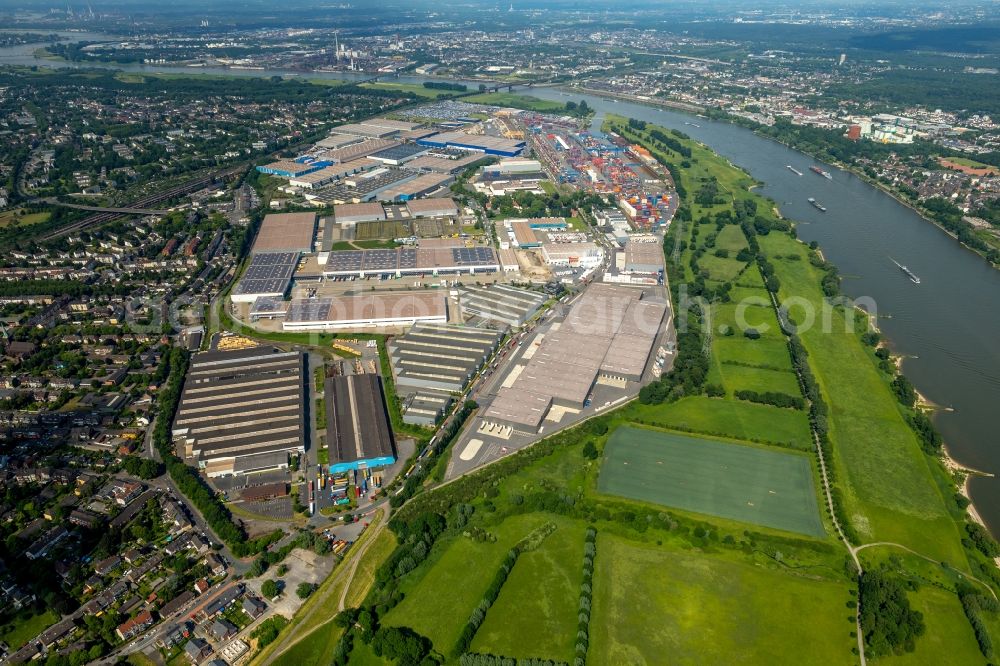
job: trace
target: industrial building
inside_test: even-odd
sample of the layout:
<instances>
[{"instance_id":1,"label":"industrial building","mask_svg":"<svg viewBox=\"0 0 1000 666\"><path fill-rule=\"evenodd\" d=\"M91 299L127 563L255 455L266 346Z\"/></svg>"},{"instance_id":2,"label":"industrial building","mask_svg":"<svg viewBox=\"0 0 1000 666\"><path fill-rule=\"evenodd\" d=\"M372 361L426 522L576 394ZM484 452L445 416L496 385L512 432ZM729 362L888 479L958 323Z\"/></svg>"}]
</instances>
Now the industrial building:
<instances>
[{"instance_id":1,"label":"industrial building","mask_svg":"<svg viewBox=\"0 0 1000 666\"><path fill-rule=\"evenodd\" d=\"M370 221L376 221L387 220L384 208L378 203L370 202L368 203L346 204L341 204L334 207L334 219L338 224L345 225L352 225L359 222Z\"/></svg>"},{"instance_id":2,"label":"industrial building","mask_svg":"<svg viewBox=\"0 0 1000 666\"><path fill-rule=\"evenodd\" d=\"M525 147L525 141L518 139L509 139L495 136L470 134L463 132L446 132L433 135L417 140L418 145L440 148L456 148L474 151L497 156L513 157L521 153Z\"/></svg>"},{"instance_id":3,"label":"industrial building","mask_svg":"<svg viewBox=\"0 0 1000 666\"><path fill-rule=\"evenodd\" d=\"M289 185L306 189L316 189L347 177L375 167L380 164L374 160L369 158L364 158L347 163L326 167L300 176L289 178Z\"/></svg>"},{"instance_id":4,"label":"industrial building","mask_svg":"<svg viewBox=\"0 0 1000 666\"><path fill-rule=\"evenodd\" d=\"M316 213L284 213L267 215L262 222L251 250L253 254L270 253L287 253L291 252L306 253L312 251L316 228Z\"/></svg>"},{"instance_id":5,"label":"industrial building","mask_svg":"<svg viewBox=\"0 0 1000 666\"><path fill-rule=\"evenodd\" d=\"M287 178L292 178L301 176L322 169L330 164L318 162L312 163L306 163L290 160L279 160L279 161L256 167L257 171L264 174Z\"/></svg>"},{"instance_id":6,"label":"industrial building","mask_svg":"<svg viewBox=\"0 0 1000 666\"><path fill-rule=\"evenodd\" d=\"M324 157L327 162L326 166L336 163L339 164L361 159L377 152L400 145L399 141L375 138L371 138L336 149L326 152Z\"/></svg>"},{"instance_id":7,"label":"industrial building","mask_svg":"<svg viewBox=\"0 0 1000 666\"><path fill-rule=\"evenodd\" d=\"M404 390L399 390L403 422L411 425L434 426L443 416L454 400L450 393L427 390L419 390L409 393Z\"/></svg>"},{"instance_id":8,"label":"industrial building","mask_svg":"<svg viewBox=\"0 0 1000 666\"><path fill-rule=\"evenodd\" d=\"M484 422L532 434L540 432L547 416L558 422L562 411L578 411L586 405L591 391L597 382L625 389L629 383L641 380L649 361L656 338L662 330L667 307L666 302L642 299L643 292L633 288L597 283L588 288L574 304L564 321L553 325L522 358L526 363L517 366L483 414Z\"/></svg>"},{"instance_id":9,"label":"industrial building","mask_svg":"<svg viewBox=\"0 0 1000 666\"><path fill-rule=\"evenodd\" d=\"M427 153L429 149L425 147L418 146L414 144L402 144L384 149L369 155L368 159L375 160L388 165L399 166L418 157Z\"/></svg>"},{"instance_id":10,"label":"industrial building","mask_svg":"<svg viewBox=\"0 0 1000 666\"><path fill-rule=\"evenodd\" d=\"M602 248L595 243L590 241L577 243L543 243L541 247L543 259L548 266L565 266L591 268L601 265L604 257Z\"/></svg>"},{"instance_id":11,"label":"industrial building","mask_svg":"<svg viewBox=\"0 0 1000 666\"><path fill-rule=\"evenodd\" d=\"M287 292L299 260L299 253L277 253L252 254L250 262L240 280L231 293L231 300L235 303L253 303L264 296L274 299L282 299Z\"/></svg>"},{"instance_id":12,"label":"industrial building","mask_svg":"<svg viewBox=\"0 0 1000 666\"><path fill-rule=\"evenodd\" d=\"M415 218L426 217L455 216L460 212L457 205L452 198L445 197L439 198L417 199L406 202L406 207L411 217Z\"/></svg>"},{"instance_id":13,"label":"industrial building","mask_svg":"<svg viewBox=\"0 0 1000 666\"><path fill-rule=\"evenodd\" d=\"M665 259L662 246L656 237L652 236L652 241L638 240L642 237L631 237L624 249L624 271L630 273L655 273L664 271Z\"/></svg>"},{"instance_id":14,"label":"industrial building","mask_svg":"<svg viewBox=\"0 0 1000 666\"><path fill-rule=\"evenodd\" d=\"M480 153L463 152L459 157L444 157L437 154L428 154L417 158L407 164L409 168L442 173L456 174L463 171L481 160L487 159Z\"/></svg>"},{"instance_id":15,"label":"industrial building","mask_svg":"<svg viewBox=\"0 0 1000 666\"><path fill-rule=\"evenodd\" d=\"M422 174L412 179L400 181L377 193L377 198L383 201L409 201L419 197L431 195L454 181L455 177L450 174L431 173Z\"/></svg>"},{"instance_id":16,"label":"industrial building","mask_svg":"<svg viewBox=\"0 0 1000 666\"><path fill-rule=\"evenodd\" d=\"M398 387L411 387L421 389L434 389L456 393L461 392L496 349L503 335L503 331L484 328L417 323L404 335L392 340L389 346L389 355Z\"/></svg>"},{"instance_id":17,"label":"industrial building","mask_svg":"<svg viewBox=\"0 0 1000 666\"><path fill-rule=\"evenodd\" d=\"M396 450L382 385L381 378L375 374L334 376L325 380L325 399L327 414L327 429L326 444L329 449L329 473L339 473L354 470L381 467L393 464L396 459Z\"/></svg>"},{"instance_id":18,"label":"industrial building","mask_svg":"<svg viewBox=\"0 0 1000 666\"><path fill-rule=\"evenodd\" d=\"M332 133L362 137L379 138L379 139L395 135L400 131L398 128L391 128L364 123L350 123L333 128Z\"/></svg>"},{"instance_id":19,"label":"industrial building","mask_svg":"<svg viewBox=\"0 0 1000 666\"><path fill-rule=\"evenodd\" d=\"M500 284L482 286L463 286L459 293L459 307L463 318L478 317L502 323L512 327L519 327L535 314L547 298L542 293Z\"/></svg>"},{"instance_id":20,"label":"industrial building","mask_svg":"<svg viewBox=\"0 0 1000 666\"><path fill-rule=\"evenodd\" d=\"M367 277L372 276L398 276L420 274L440 275L445 274L483 274L499 272L500 268L496 252L492 247L424 248L401 247L392 249L348 250L319 255L324 275L328 277L347 276Z\"/></svg>"},{"instance_id":21,"label":"industrial building","mask_svg":"<svg viewBox=\"0 0 1000 666\"><path fill-rule=\"evenodd\" d=\"M256 347L242 350L201 352L193 356L185 381L172 431L178 455L213 477L287 467L289 453L304 453L304 355L299 352L284 352L272 347Z\"/></svg>"},{"instance_id":22,"label":"industrial building","mask_svg":"<svg viewBox=\"0 0 1000 666\"><path fill-rule=\"evenodd\" d=\"M382 167L345 178L334 185L318 190L305 193L305 198L315 205L324 205L371 202L381 198L386 190L403 184L416 178L420 172L404 168Z\"/></svg>"},{"instance_id":23,"label":"industrial building","mask_svg":"<svg viewBox=\"0 0 1000 666\"><path fill-rule=\"evenodd\" d=\"M430 292L398 293L377 293L367 295L330 298L292 299L282 322L283 331L330 330L340 328L368 328L394 326L409 326L421 321L445 323L448 319L447 302L443 295Z\"/></svg>"}]
</instances>

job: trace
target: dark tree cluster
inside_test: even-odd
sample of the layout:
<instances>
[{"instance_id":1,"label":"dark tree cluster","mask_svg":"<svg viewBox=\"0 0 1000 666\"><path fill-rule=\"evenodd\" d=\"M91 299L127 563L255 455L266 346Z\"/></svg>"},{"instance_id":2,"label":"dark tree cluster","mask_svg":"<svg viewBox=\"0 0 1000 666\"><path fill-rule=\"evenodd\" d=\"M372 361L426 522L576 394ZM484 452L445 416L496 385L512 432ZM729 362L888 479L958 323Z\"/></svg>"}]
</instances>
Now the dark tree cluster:
<instances>
[{"instance_id":1,"label":"dark tree cluster","mask_svg":"<svg viewBox=\"0 0 1000 666\"><path fill-rule=\"evenodd\" d=\"M915 651L916 640L926 631L922 613L911 608L903 582L880 571L868 571L861 576L859 585L860 615L860 622L868 653L872 658Z\"/></svg>"}]
</instances>

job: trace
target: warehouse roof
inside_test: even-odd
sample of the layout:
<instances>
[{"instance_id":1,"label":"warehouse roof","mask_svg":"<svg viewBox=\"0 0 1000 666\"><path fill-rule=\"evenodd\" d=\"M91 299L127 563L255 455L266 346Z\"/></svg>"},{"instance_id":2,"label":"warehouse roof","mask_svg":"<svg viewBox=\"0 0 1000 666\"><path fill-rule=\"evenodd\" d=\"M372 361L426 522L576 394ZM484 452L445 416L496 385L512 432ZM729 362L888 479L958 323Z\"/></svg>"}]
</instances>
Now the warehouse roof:
<instances>
[{"instance_id":1,"label":"warehouse roof","mask_svg":"<svg viewBox=\"0 0 1000 666\"><path fill-rule=\"evenodd\" d=\"M390 359L396 372L397 382L402 384L432 386L443 383L453 385L456 390L462 387L483 364L497 346L503 334L501 330L439 324L427 324L421 323L413 326L406 334L393 340L390 346Z\"/></svg>"},{"instance_id":2,"label":"warehouse roof","mask_svg":"<svg viewBox=\"0 0 1000 666\"><path fill-rule=\"evenodd\" d=\"M654 266L661 268L664 266L664 260L663 248L661 244L657 242L633 242L631 241L625 244L625 265L626 270L633 270L637 267Z\"/></svg>"},{"instance_id":3,"label":"warehouse roof","mask_svg":"<svg viewBox=\"0 0 1000 666\"><path fill-rule=\"evenodd\" d=\"M501 389L497 397L484 413L484 417L536 428L541 418L535 412L541 401L518 396L541 396L582 406L599 373L630 378L640 377L644 370L667 308L666 302L640 300L643 292L625 287L597 283L590 286L575 303L561 324L554 324L511 385Z\"/></svg>"},{"instance_id":4,"label":"warehouse roof","mask_svg":"<svg viewBox=\"0 0 1000 666\"><path fill-rule=\"evenodd\" d=\"M414 293L375 293L366 295L311 299L292 299L285 322L296 323L339 321L367 321L389 319L403 319L417 317L427 317L446 316L447 310L445 299L440 294L418 292Z\"/></svg>"},{"instance_id":5,"label":"warehouse roof","mask_svg":"<svg viewBox=\"0 0 1000 666\"><path fill-rule=\"evenodd\" d=\"M298 352L282 352L272 347L257 347L242 350L201 352L193 356L186 378L177 413L173 425L174 436L182 438L183 456L203 462L221 458L237 458L261 453L300 450L303 445L303 355Z\"/></svg>"},{"instance_id":6,"label":"warehouse roof","mask_svg":"<svg viewBox=\"0 0 1000 666\"><path fill-rule=\"evenodd\" d=\"M380 203L373 202L368 203L346 204L335 205L334 209L334 219L341 221L356 221L379 220L385 220L386 216L385 211Z\"/></svg>"},{"instance_id":7,"label":"warehouse roof","mask_svg":"<svg viewBox=\"0 0 1000 666\"><path fill-rule=\"evenodd\" d=\"M316 224L316 213L292 213L272 214L265 216L258 233L252 249L252 253L277 252L311 252Z\"/></svg>"},{"instance_id":8,"label":"warehouse roof","mask_svg":"<svg viewBox=\"0 0 1000 666\"><path fill-rule=\"evenodd\" d=\"M399 128L387 128L365 123L350 123L332 128L334 133L341 134L379 138L393 135L400 131Z\"/></svg>"},{"instance_id":9,"label":"warehouse roof","mask_svg":"<svg viewBox=\"0 0 1000 666\"><path fill-rule=\"evenodd\" d=\"M326 159L338 162L348 162L364 157L373 153L399 144L397 141L373 138L330 151L326 155Z\"/></svg>"},{"instance_id":10,"label":"warehouse roof","mask_svg":"<svg viewBox=\"0 0 1000 666\"><path fill-rule=\"evenodd\" d=\"M331 377L326 380L327 442L331 464L361 460L395 456L395 444L390 425L380 376L373 374Z\"/></svg>"},{"instance_id":11,"label":"warehouse roof","mask_svg":"<svg viewBox=\"0 0 1000 666\"><path fill-rule=\"evenodd\" d=\"M454 200L449 197L440 197L438 198L416 199L408 201L406 205L409 212L413 217L417 217L429 215L454 215L458 213L458 207Z\"/></svg>"}]
</instances>

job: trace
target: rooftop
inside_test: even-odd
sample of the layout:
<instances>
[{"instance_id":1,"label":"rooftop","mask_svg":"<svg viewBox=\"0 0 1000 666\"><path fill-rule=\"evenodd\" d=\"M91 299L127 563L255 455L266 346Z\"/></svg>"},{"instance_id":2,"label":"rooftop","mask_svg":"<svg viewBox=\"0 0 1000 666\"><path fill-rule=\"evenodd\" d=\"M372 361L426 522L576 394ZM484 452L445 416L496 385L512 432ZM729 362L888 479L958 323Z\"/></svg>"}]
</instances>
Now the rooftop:
<instances>
[{"instance_id":1,"label":"rooftop","mask_svg":"<svg viewBox=\"0 0 1000 666\"><path fill-rule=\"evenodd\" d=\"M291 213L273 214L265 216L253 246L252 253L277 252L307 252L311 250L316 226L316 213Z\"/></svg>"}]
</instances>

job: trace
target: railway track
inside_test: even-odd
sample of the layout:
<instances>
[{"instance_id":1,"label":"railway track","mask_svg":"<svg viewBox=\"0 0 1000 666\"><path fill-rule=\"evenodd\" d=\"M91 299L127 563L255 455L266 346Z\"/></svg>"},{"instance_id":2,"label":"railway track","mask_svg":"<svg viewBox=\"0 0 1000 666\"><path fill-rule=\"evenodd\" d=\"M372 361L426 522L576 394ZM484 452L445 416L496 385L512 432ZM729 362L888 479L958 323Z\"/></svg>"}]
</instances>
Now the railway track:
<instances>
[{"instance_id":1,"label":"railway track","mask_svg":"<svg viewBox=\"0 0 1000 666\"><path fill-rule=\"evenodd\" d=\"M138 199L122 207L128 209L150 209L165 201L194 192L207 186L218 180L227 178L246 169L248 165L240 165L207 175L187 182L181 185ZM43 241L52 240L73 232L103 224L130 214L126 212L103 212L89 216L78 221L60 228L42 237Z\"/></svg>"}]
</instances>

